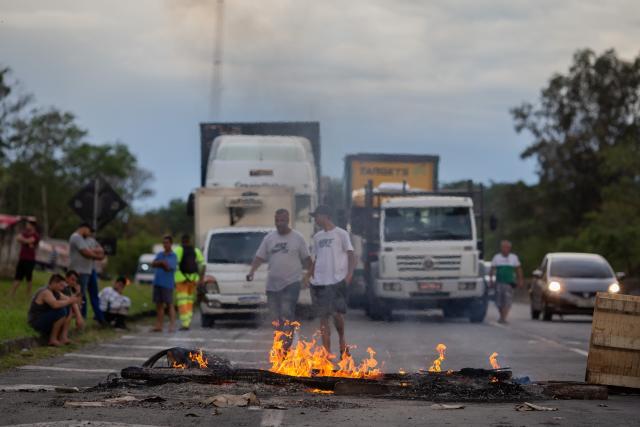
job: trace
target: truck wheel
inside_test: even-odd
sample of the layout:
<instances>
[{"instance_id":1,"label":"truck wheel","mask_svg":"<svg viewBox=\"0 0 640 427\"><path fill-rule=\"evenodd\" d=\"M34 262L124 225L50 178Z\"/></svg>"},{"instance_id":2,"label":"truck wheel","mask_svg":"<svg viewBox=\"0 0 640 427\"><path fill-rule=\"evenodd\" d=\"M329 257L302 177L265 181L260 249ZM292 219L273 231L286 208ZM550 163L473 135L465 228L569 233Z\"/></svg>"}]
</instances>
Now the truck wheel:
<instances>
[{"instance_id":1,"label":"truck wheel","mask_svg":"<svg viewBox=\"0 0 640 427\"><path fill-rule=\"evenodd\" d=\"M488 306L488 301L486 297L482 297L472 301L469 305L468 310L469 315L469 319L471 323L482 323L484 320L487 312Z\"/></svg>"},{"instance_id":2,"label":"truck wheel","mask_svg":"<svg viewBox=\"0 0 640 427\"><path fill-rule=\"evenodd\" d=\"M209 328L213 327L215 322L215 318L211 315L203 314L201 314L201 326L204 328Z\"/></svg>"},{"instance_id":3,"label":"truck wheel","mask_svg":"<svg viewBox=\"0 0 640 427\"><path fill-rule=\"evenodd\" d=\"M442 308L444 317L447 318L463 317L465 313L465 312L464 308L454 303L446 303Z\"/></svg>"},{"instance_id":4,"label":"truck wheel","mask_svg":"<svg viewBox=\"0 0 640 427\"><path fill-rule=\"evenodd\" d=\"M370 296L368 300L367 309L367 316L372 320L380 321L383 320L391 320L392 311L388 304L382 300L374 296Z\"/></svg>"}]
</instances>

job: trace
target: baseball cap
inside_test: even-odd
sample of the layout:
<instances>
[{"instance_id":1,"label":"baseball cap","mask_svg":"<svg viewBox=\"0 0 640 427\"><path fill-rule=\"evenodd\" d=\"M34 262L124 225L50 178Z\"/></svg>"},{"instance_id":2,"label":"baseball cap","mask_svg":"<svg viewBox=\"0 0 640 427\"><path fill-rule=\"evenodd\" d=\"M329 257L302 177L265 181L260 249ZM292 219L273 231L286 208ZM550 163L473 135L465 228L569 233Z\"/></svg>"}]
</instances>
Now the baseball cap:
<instances>
[{"instance_id":1,"label":"baseball cap","mask_svg":"<svg viewBox=\"0 0 640 427\"><path fill-rule=\"evenodd\" d=\"M326 215L330 217L332 217L333 213L332 209L329 206L325 205L318 205L314 212L310 214L310 215L314 217L317 215Z\"/></svg>"}]
</instances>

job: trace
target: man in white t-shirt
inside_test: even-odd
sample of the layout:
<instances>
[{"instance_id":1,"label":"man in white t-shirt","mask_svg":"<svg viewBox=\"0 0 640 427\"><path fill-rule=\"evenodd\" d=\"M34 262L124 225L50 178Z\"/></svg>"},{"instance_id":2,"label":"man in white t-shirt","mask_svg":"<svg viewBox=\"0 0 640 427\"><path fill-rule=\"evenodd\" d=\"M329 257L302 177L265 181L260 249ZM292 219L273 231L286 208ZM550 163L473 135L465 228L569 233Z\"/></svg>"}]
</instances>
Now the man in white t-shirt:
<instances>
[{"instance_id":1,"label":"man in white t-shirt","mask_svg":"<svg viewBox=\"0 0 640 427\"><path fill-rule=\"evenodd\" d=\"M511 242L504 240L501 243L501 251L493 257L490 275L492 281L491 286L495 286L495 291L496 305L498 308L500 316L499 323L507 323L507 318L512 304L514 287L523 287L523 274L519 258L511 252L512 247ZM493 277L495 277L495 283L493 283Z\"/></svg>"},{"instance_id":2,"label":"man in white t-shirt","mask_svg":"<svg viewBox=\"0 0 640 427\"><path fill-rule=\"evenodd\" d=\"M333 316L335 326L339 336L340 355L348 351L346 344L344 330L344 315L346 311L347 288L351 283L356 262L353 248L349 235L345 230L334 225L331 210L328 206L319 205L313 214L317 225L323 229L314 235L312 248L315 258L311 272L311 292L312 302L321 322L322 343L326 350L330 352L331 341L330 336L331 332L328 317Z\"/></svg>"},{"instance_id":3,"label":"man in white t-shirt","mask_svg":"<svg viewBox=\"0 0 640 427\"><path fill-rule=\"evenodd\" d=\"M267 302L274 326L288 334L284 341L284 346L287 350L291 344L292 332L291 322L295 321L295 310L299 295L304 268L308 270L311 264L311 260L306 242L302 234L289 227L290 215L286 209L278 209L275 214L275 223L276 229L265 236L257 251L246 279L252 282L255 272L263 262L268 262L269 269L266 286Z\"/></svg>"}]
</instances>

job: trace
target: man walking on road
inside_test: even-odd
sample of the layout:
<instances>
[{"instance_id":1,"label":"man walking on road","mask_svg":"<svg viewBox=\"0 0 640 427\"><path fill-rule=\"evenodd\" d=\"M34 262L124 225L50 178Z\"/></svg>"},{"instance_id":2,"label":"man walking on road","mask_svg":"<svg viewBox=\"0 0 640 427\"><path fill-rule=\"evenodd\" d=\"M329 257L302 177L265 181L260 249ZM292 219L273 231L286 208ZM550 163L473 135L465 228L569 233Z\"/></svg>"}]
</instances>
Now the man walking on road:
<instances>
[{"instance_id":1,"label":"man walking on road","mask_svg":"<svg viewBox=\"0 0 640 427\"><path fill-rule=\"evenodd\" d=\"M315 257L311 270L311 292L312 302L321 321L322 344L329 353L331 344L329 318L333 317L335 327L339 335L340 354L342 355L349 350L346 345L344 329L344 315L346 311L347 288L351 283L356 262L355 261L354 250L348 233L343 229L336 226L332 221L331 209L327 206L319 205L313 214L317 225L323 229L313 236L313 253Z\"/></svg>"},{"instance_id":2,"label":"man walking on road","mask_svg":"<svg viewBox=\"0 0 640 427\"><path fill-rule=\"evenodd\" d=\"M81 313L86 318L87 311L87 299L86 294L90 283L94 260L100 260L104 257L104 253L100 250L92 248L88 239L92 231L91 227L86 223L82 223L69 238L70 263L69 268L76 271L79 275L79 281L81 286L82 300ZM96 291L96 300L91 299L96 321L102 322L101 312L99 308L99 304Z\"/></svg>"},{"instance_id":3,"label":"man walking on road","mask_svg":"<svg viewBox=\"0 0 640 427\"><path fill-rule=\"evenodd\" d=\"M284 347L285 351L290 347L293 336L291 322L295 320L295 310L301 287L303 268L309 270L311 264L311 260L305 239L300 233L289 227L290 215L286 209L278 209L275 214L275 222L276 230L269 233L265 236L258 249L247 277L247 281L253 281L255 272L264 262L268 262L269 269L266 286L267 302L274 326L285 333Z\"/></svg>"},{"instance_id":4,"label":"man walking on road","mask_svg":"<svg viewBox=\"0 0 640 427\"><path fill-rule=\"evenodd\" d=\"M180 330L189 330L193 315L193 306L196 286L200 279L200 273L204 266L204 258L202 252L191 244L191 240L189 235L186 234L182 236L182 245L174 249L177 259L178 267L175 273L176 295L178 314L181 325Z\"/></svg>"},{"instance_id":5,"label":"man walking on road","mask_svg":"<svg viewBox=\"0 0 640 427\"><path fill-rule=\"evenodd\" d=\"M154 332L162 332L163 328L165 306L168 307L169 315L169 332L174 332L175 324L175 308L173 302L173 292L175 285L175 273L177 266L177 258L172 249L173 240L171 236L165 236L163 239L163 251L157 253L152 265L155 269L153 284L153 301L156 305L157 314L155 327L151 330Z\"/></svg>"},{"instance_id":6,"label":"man walking on road","mask_svg":"<svg viewBox=\"0 0 640 427\"><path fill-rule=\"evenodd\" d=\"M507 323L507 318L512 304L514 288L523 286L523 274L520 262L517 255L511 253L512 245L508 240L501 241L501 251L493 257L490 275L492 281L491 285L495 287L495 293L496 303L500 316L499 323ZM493 277L495 277L495 283L493 283Z\"/></svg>"},{"instance_id":7,"label":"man walking on road","mask_svg":"<svg viewBox=\"0 0 640 427\"><path fill-rule=\"evenodd\" d=\"M27 283L27 295L31 295L32 287L32 276L36 261L36 252L40 239L40 237L36 230L35 224L29 221L25 224L25 229L15 238L20 245L19 260L16 266L14 281L10 295L14 298L17 289L24 279Z\"/></svg>"}]
</instances>

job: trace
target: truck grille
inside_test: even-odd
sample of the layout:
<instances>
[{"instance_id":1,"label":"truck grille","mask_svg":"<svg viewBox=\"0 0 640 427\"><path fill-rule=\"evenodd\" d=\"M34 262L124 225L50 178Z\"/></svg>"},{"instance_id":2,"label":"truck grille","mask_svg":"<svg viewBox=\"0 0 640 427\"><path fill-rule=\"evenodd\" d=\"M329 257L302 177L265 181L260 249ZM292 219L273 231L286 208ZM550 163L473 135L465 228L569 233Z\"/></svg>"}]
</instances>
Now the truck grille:
<instances>
[{"instance_id":1,"label":"truck grille","mask_svg":"<svg viewBox=\"0 0 640 427\"><path fill-rule=\"evenodd\" d=\"M399 272L424 271L457 271L460 269L461 259L461 255L397 255L396 260ZM429 258L431 263L425 263ZM424 265L433 263L432 266Z\"/></svg>"}]
</instances>

